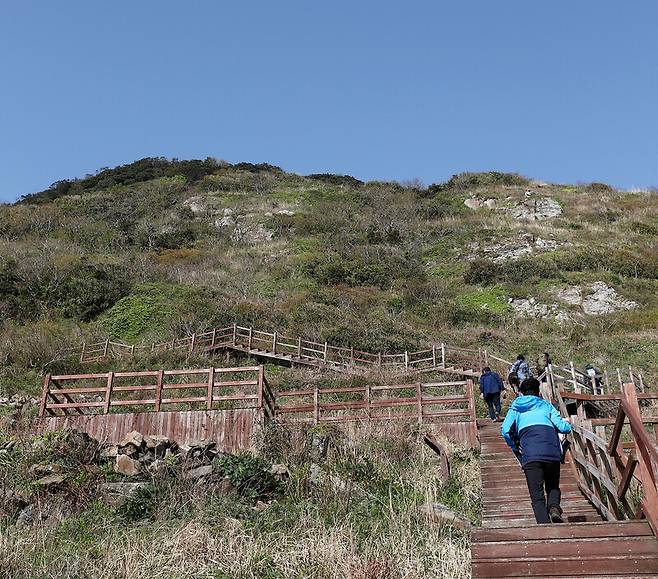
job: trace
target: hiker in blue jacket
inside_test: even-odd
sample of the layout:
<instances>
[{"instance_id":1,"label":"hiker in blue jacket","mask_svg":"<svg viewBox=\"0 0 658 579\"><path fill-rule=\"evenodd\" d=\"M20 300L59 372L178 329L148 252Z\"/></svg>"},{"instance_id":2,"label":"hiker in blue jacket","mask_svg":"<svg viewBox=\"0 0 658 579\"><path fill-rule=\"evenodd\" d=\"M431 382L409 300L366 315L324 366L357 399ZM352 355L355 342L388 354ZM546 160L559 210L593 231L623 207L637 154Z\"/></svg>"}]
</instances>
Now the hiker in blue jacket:
<instances>
[{"instance_id":1,"label":"hiker in blue jacket","mask_svg":"<svg viewBox=\"0 0 658 579\"><path fill-rule=\"evenodd\" d=\"M500 400L501 392L504 388L502 377L498 373L491 371L490 367L485 367L479 380L480 386L480 391L487 405L490 419L495 422L498 420L501 410L501 402Z\"/></svg>"},{"instance_id":2,"label":"hiker in blue jacket","mask_svg":"<svg viewBox=\"0 0 658 579\"><path fill-rule=\"evenodd\" d=\"M558 433L566 434L571 432L571 424L563 419L552 405L539 397L540 384L536 378L526 378L520 385L522 396L516 398L510 408L502 425L501 431L507 443L517 457L524 471L535 517L537 523L563 522L560 504L561 493L559 488L560 468L562 449Z\"/></svg>"}]
</instances>

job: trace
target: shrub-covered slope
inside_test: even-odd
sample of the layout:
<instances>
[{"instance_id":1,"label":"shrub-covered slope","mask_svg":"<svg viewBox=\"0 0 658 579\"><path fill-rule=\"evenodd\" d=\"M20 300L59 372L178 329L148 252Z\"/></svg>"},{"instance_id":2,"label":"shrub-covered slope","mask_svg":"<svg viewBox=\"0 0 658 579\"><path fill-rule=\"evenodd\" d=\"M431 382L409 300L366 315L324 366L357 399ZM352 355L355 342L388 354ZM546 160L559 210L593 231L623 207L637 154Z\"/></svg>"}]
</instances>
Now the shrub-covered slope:
<instances>
[{"instance_id":1,"label":"shrub-covered slope","mask_svg":"<svg viewBox=\"0 0 658 579\"><path fill-rule=\"evenodd\" d=\"M235 321L373 351L413 349L435 340L464 345L481 345L508 356L525 351L533 360L547 350L555 359L609 366L638 366L652 379L658 372L658 250L658 196L653 192L622 192L601 184L571 186L536 183L513 173L466 173L427 187L418 183L362 182L352 177L323 174L299 176L265 164L165 160L146 159L78 180L58 182L46 190L0 208L0 386L3 394L38 392L39 374L47 368L76 370L75 360L58 360L58 352L83 340L110 337L133 343L154 338L163 340Z\"/></svg>"}]
</instances>

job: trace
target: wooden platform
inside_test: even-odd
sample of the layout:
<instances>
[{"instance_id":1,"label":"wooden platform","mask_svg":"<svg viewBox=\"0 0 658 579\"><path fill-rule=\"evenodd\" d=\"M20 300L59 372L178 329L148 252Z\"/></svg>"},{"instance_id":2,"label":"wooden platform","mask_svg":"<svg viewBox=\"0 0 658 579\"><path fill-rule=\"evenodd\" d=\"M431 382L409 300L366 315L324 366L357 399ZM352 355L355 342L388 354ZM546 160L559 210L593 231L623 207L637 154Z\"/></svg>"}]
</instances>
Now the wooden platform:
<instances>
[{"instance_id":1,"label":"wooden platform","mask_svg":"<svg viewBox=\"0 0 658 579\"><path fill-rule=\"evenodd\" d=\"M563 466L561 476L562 505L565 524L536 525L523 472L500 432L501 423L481 422L479 428L481 444L481 472L483 492L482 527L472 532L472 574L473 578L496 577L658 577L658 543L647 523L643 521L605 522L579 490L573 469L568 464Z\"/></svg>"}]
</instances>

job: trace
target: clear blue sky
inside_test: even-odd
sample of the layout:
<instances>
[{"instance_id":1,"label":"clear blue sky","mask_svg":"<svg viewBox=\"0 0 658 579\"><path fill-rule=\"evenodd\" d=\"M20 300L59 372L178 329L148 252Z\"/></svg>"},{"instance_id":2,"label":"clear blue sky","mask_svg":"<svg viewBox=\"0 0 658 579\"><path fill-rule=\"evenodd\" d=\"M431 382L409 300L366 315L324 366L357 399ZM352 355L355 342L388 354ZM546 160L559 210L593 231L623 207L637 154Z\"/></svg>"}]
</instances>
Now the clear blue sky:
<instances>
[{"instance_id":1,"label":"clear blue sky","mask_svg":"<svg viewBox=\"0 0 658 579\"><path fill-rule=\"evenodd\" d=\"M559 182L601 181L625 188L658 185L658 4L657 0L499 1L282 1L61 0L2 0L0 7L0 200L11 200L57 181L148 156L191 158L219 157L231 161L269 162L298 173L327 172L351 174L363 179L420 179L429 184L464 170L516 171L540 179Z\"/></svg>"}]
</instances>

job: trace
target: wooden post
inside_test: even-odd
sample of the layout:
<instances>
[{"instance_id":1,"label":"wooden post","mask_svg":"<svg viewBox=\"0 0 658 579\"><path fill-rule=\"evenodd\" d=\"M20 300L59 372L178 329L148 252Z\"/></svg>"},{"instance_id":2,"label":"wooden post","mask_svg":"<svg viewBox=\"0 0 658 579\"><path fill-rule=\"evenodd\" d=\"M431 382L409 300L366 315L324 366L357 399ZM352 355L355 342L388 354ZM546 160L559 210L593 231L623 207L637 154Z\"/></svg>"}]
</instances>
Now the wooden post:
<instances>
[{"instance_id":1,"label":"wooden post","mask_svg":"<svg viewBox=\"0 0 658 579\"><path fill-rule=\"evenodd\" d=\"M326 362L328 359L328 345L327 341L325 341L324 346L324 361Z\"/></svg>"},{"instance_id":2,"label":"wooden post","mask_svg":"<svg viewBox=\"0 0 658 579\"><path fill-rule=\"evenodd\" d=\"M249 329L248 340L248 350L250 351L252 350L253 340L253 327L250 327Z\"/></svg>"},{"instance_id":3,"label":"wooden post","mask_svg":"<svg viewBox=\"0 0 658 579\"><path fill-rule=\"evenodd\" d=\"M619 368L617 368L616 371L617 371L617 375L620 388L620 391L623 393L624 390L622 376L621 378L621 373Z\"/></svg>"},{"instance_id":4,"label":"wooden post","mask_svg":"<svg viewBox=\"0 0 658 579\"><path fill-rule=\"evenodd\" d=\"M297 349L298 357L301 358L302 356L302 342L301 335L298 339Z\"/></svg>"},{"instance_id":5,"label":"wooden post","mask_svg":"<svg viewBox=\"0 0 658 579\"><path fill-rule=\"evenodd\" d=\"M581 389L580 385L577 380L573 361L570 361L570 368L573 382L574 392L577 393L581 393Z\"/></svg>"},{"instance_id":6,"label":"wooden post","mask_svg":"<svg viewBox=\"0 0 658 579\"><path fill-rule=\"evenodd\" d=\"M444 369L446 366L446 350L445 343L441 343L441 364Z\"/></svg>"},{"instance_id":7,"label":"wooden post","mask_svg":"<svg viewBox=\"0 0 658 579\"><path fill-rule=\"evenodd\" d=\"M405 368L408 368L409 366L409 356L408 351L405 350L404 357Z\"/></svg>"},{"instance_id":8,"label":"wooden post","mask_svg":"<svg viewBox=\"0 0 658 579\"><path fill-rule=\"evenodd\" d=\"M319 388L317 384L316 384L314 388L314 400L313 404L314 410L314 424L317 425L319 421Z\"/></svg>"},{"instance_id":9,"label":"wooden post","mask_svg":"<svg viewBox=\"0 0 658 579\"><path fill-rule=\"evenodd\" d=\"M627 412L636 451L638 477L642 484L644 496L641 502L642 509L654 533L658 533L658 490L656 486L656 474L653 467L654 460L647 444L653 444L652 440L646 440L648 434L642 423L642 418L636 391L634 383L623 386L624 399L620 402Z\"/></svg>"},{"instance_id":10,"label":"wooden post","mask_svg":"<svg viewBox=\"0 0 658 579\"><path fill-rule=\"evenodd\" d=\"M108 354L109 344L109 339L110 338L106 339L104 346L103 357L104 358L106 358Z\"/></svg>"},{"instance_id":11,"label":"wooden post","mask_svg":"<svg viewBox=\"0 0 658 579\"><path fill-rule=\"evenodd\" d=\"M80 358L80 363L83 363L84 361L85 356L86 352L86 342L83 342L82 347Z\"/></svg>"},{"instance_id":12,"label":"wooden post","mask_svg":"<svg viewBox=\"0 0 658 579\"><path fill-rule=\"evenodd\" d=\"M607 369L605 369L604 372L604 382L606 389L606 391L610 391L610 387L609 376ZM604 393L603 390L602 388L602 393Z\"/></svg>"},{"instance_id":13,"label":"wooden post","mask_svg":"<svg viewBox=\"0 0 658 579\"><path fill-rule=\"evenodd\" d=\"M109 413L110 405L111 401L112 383L113 385L114 371L110 371L108 374L105 395L104 412L105 414Z\"/></svg>"},{"instance_id":14,"label":"wooden post","mask_svg":"<svg viewBox=\"0 0 658 579\"><path fill-rule=\"evenodd\" d=\"M214 348L216 340L216 333L217 329L215 328L213 328L212 333L211 344L211 348Z\"/></svg>"},{"instance_id":15,"label":"wooden post","mask_svg":"<svg viewBox=\"0 0 658 579\"><path fill-rule=\"evenodd\" d=\"M369 420L371 417L371 387L368 383L365 387L365 396L367 416Z\"/></svg>"},{"instance_id":16,"label":"wooden post","mask_svg":"<svg viewBox=\"0 0 658 579\"><path fill-rule=\"evenodd\" d=\"M473 443L477 445L477 421L475 407L474 391L473 382L471 379L467 379L466 384L466 393L468 401L468 407L471 426L471 431L473 435Z\"/></svg>"},{"instance_id":17,"label":"wooden post","mask_svg":"<svg viewBox=\"0 0 658 579\"><path fill-rule=\"evenodd\" d=\"M193 333L191 337L190 347L189 348L189 352L193 352L196 342L196 333Z\"/></svg>"},{"instance_id":18,"label":"wooden post","mask_svg":"<svg viewBox=\"0 0 658 579\"><path fill-rule=\"evenodd\" d=\"M276 330L273 334L273 348L272 350L274 354L276 354L277 340L277 334Z\"/></svg>"},{"instance_id":19,"label":"wooden post","mask_svg":"<svg viewBox=\"0 0 658 579\"><path fill-rule=\"evenodd\" d=\"M215 370L212 366L208 371L207 395L206 406L208 411L212 409L213 398L214 378Z\"/></svg>"},{"instance_id":20,"label":"wooden post","mask_svg":"<svg viewBox=\"0 0 658 579\"><path fill-rule=\"evenodd\" d=\"M134 356L135 348L135 347L134 343L131 347L131 356Z\"/></svg>"},{"instance_id":21,"label":"wooden post","mask_svg":"<svg viewBox=\"0 0 658 579\"><path fill-rule=\"evenodd\" d=\"M263 422L265 418L264 413L264 403L263 405L265 379L264 372L264 366L259 364L258 376L257 409L257 413Z\"/></svg>"},{"instance_id":22,"label":"wooden post","mask_svg":"<svg viewBox=\"0 0 658 579\"><path fill-rule=\"evenodd\" d=\"M482 369L484 365L483 363L483 359L482 348L480 347L478 347L478 363L480 371Z\"/></svg>"},{"instance_id":23,"label":"wooden post","mask_svg":"<svg viewBox=\"0 0 658 579\"><path fill-rule=\"evenodd\" d=\"M43 383L41 400L40 402L39 417L43 417L45 414L48 396L49 396L49 391L51 375L49 373L45 375Z\"/></svg>"},{"instance_id":24,"label":"wooden post","mask_svg":"<svg viewBox=\"0 0 658 579\"><path fill-rule=\"evenodd\" d=\"M232 345L235 346L236 346L237 338L237 324L235 323L233 324L233 328Z\"/></svg>"},{"instance_id":25,"label":"wooden post","mask_svg":"<svg viewBox=\"0 0 658 579\"><path fill-rule=\"evenodd\" d=\"M484 365L488 367L489 365L489 361L487 348L483 350L484 360Z\"/></svg>"},{"instance_id":26,"label":"wooden post","mask_svg":"<svg viewBox=\"0 0 658 579\"><path fill-rule=\"evenodd\" d=\"M382 365L382 355L380 351L378 354L378 365L381 369Z\"/></svg>"},{"instance_id":27,"label":"wooden post","mask_svg":"<svg viewBox=\"0 0 658 579\"><path fill-rule=\"evenodd\" d=\"M155 405L155 409L158 413L161 409L162 391L163 384L164 378L164 369L159 369L157 376L156 388Z\"/></svg>"},{"instance_id":28,"label":"wooden post","mask_svg":"<svg viewBox=\"0 0 658 579\"><path fill-rule=\"evenodd\" d=\"M422 397L421 384L419 381L416 385L416 398L417 402L418 422L419 425L422 425L423 421L423 414Z\"/></svg>"},{"instance_id":29,"label":"wooden post","mask_svg":"<svg viewBox=\"0 0 658 579\"><path fill-rule=\"evenodd\" d=\"M353 345L350 349L350 363L353 367L354 365L354 349Z\"/></svg>"},{"instance_id":30,"label":"wooden post","mask_svg":"<svg viewBox=\"0 0 658 579\"><path fill-rule=\"evenodd\" d=\"M432 344L432 367L436 367L437 365L436 349L436 345L434 344Z\"/></svg>"}]
</instances>

